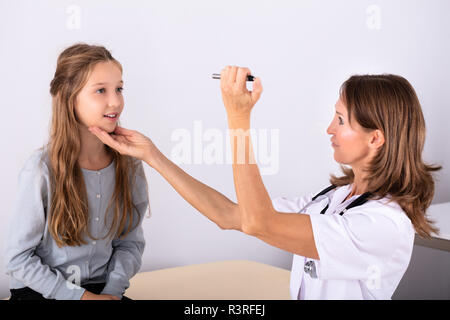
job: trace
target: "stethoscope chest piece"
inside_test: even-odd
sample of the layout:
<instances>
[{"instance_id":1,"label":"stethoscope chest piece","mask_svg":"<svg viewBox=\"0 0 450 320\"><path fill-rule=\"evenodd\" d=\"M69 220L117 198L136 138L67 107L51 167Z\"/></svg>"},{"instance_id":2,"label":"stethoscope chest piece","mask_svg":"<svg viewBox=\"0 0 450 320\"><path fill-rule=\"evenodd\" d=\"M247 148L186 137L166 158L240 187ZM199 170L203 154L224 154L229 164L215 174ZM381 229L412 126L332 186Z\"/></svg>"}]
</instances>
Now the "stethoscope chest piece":
<instances>
[{"instance_id":1,"label":"stethoscope chest piece","mask_svg":"<svg viewBox=\"0 0 450 320\"><path fill-rule=\"evenodd\" d=\"M316 267L314 261L310 260L311 261L307 261L304 266L304 271L309 274L312 278L317 278Z\"/></svg>"}]
</instances>

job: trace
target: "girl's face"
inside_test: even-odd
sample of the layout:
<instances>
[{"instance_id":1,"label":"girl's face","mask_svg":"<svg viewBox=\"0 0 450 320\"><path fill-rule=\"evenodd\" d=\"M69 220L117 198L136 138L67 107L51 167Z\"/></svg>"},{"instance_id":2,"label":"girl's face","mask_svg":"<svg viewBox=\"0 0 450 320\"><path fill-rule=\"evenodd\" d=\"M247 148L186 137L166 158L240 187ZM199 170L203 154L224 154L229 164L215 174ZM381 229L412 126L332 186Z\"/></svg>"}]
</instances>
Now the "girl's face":
<instances>
[{"instance_id":1,"label":"girl's face","mask_svg":"<svg viewBox=\"0 0 450 320\"><path fill-rule=\"evenodd\" d=\"M124 106L124 101L122 93L123 87L122 74L118 66L111 61L97 63L94 67L85 85L79 93L77 97L77 101L75 107L75 113L79 122L86 127L92 126L96 126L110 133L114 131ZM114 119L105 115L115 115Z\"/></svg>"},{"instance_id":2,"label":"girl's face","mask_svg":"<svg viewBox=\"0 0 450 320\"><path fill-rule=\"evenodd\" d=\"M345 164L353 166L363 164L366 162L371 153L371 150L369 146L370 136L357 122L353 117L351 127L348 120L349 118L346 107L340 97L335 105L336 113L330 125L327 130L328 134L332 135L331 140L334 151L334 159L339 163Z\"/></svg>"}]
</instances>

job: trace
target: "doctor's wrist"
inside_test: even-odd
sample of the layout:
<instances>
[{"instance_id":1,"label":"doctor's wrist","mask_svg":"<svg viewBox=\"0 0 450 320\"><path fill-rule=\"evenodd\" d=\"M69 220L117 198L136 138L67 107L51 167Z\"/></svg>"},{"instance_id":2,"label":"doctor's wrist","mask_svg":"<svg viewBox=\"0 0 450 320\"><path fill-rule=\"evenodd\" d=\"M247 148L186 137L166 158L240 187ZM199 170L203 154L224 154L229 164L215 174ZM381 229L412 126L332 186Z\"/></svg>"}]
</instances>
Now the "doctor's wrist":
<instances>
[{"instance_id":1,"label":"doctor's wrist","mask_svg":"<svg viewBox=\"0 0 450 320\"><path fill-rule=\"evenodd\" d=\"M250 113L248 113L243 114L228 114L228 124L230 129L243 129L245 130L250 128Z\"/></svg>"},{"instance_id":2,"label":"doctor's wrist","mask_svg":"<svg viewBox=\"0 0 450 320\"><path fill-rule=\"evenodd\" d=\"M149 150L143 160L151 167L157 170L160 165L163 161L164 159L164 155L156 148Z\"/></svg>"}]
</instances>

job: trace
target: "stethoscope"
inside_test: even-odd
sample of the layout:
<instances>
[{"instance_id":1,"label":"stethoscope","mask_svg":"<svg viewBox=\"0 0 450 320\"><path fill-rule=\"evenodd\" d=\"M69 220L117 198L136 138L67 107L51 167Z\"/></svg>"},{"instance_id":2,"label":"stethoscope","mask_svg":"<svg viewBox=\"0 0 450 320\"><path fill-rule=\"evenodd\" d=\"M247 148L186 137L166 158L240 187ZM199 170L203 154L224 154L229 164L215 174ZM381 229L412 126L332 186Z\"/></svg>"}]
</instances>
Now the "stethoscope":
<instances>
[{"instance_id":1,"label":"stethoscope","mask_svg":"<svg viewBox=\"0 0 450 320\"><path fill-rule=\"evenodd\" d=\"M368 201L368 198L373 194L370 192L365 192L365 193L361 195L353 201L343 210L338 214L342 216L348 209L349 209L363 204ZM315 196L313 197L311 201L307 206L318 198L319 196L324 195L330 191L334 189L338 186L332 185L323 190ZM325 208L324 207L320 213L320 214L324 214L328 208L329 204L327 204Z\"/></svg>"},{"instance_id":2,"label":"stethoscope","mask_svg":"<svg viewBox=\"0 0 450 320\"><path fill-rule=\"evenodd\" d=\"M341 216L349 209L363 204L369 200L368 198L373 194L370 192L366 192L361 195L353 201L342 210L339 214ZM309 274L313 278L317 278L316 268L314 261L310 260L305 263L304 267L304 271ZM338 186L332 185L319 192L313 199L298 212L304 211L307 207L314 203L315 200L320 196L326 195L330 191L336 188ZM325 214L325 213L329 206L329 201L325 207L321 210L320 214Z\"/></svg>"}]
</instances>

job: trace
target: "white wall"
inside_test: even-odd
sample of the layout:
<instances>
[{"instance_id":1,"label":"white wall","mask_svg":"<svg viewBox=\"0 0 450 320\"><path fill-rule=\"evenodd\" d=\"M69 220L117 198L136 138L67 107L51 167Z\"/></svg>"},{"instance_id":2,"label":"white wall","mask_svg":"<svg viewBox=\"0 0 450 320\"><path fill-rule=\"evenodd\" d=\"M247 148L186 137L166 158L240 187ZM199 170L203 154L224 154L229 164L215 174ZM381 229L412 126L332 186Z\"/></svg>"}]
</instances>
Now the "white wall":
<instances>
[{"instance_id":1,"label":"white wall","mask_svg":"<svg viewBox=\"0 0 450 320\"><path fill-rule=\"evenodd\" d=\"M224 133L227 125L218 82L210 77L226 65L248 66L263 82L264 92L253 113L252 124L255 129L279 130L279 150L276 159L280 164L276 174L263 176L270 196L306 194L327 186L330 172L338 173L326 129L333 115L340 84L353 74L378 73L394 73L406 77L415 88L421 101L427 125L427 138L424 153L425 161L442 164L444 169L439 172L434 203L450 201L449 111L450 29L450 2L443 0L363 1L359 0L337 1L264 1L260 0L196 1L50 1L0 0L0 64L2 72L0 79L2 124L0 128L2 157L0 232L5 233L16 192L18 172L29 155L47 141L51 108L49 86L55 70L57 56L65 48L78 41L105 45L124 66L125 102L122 125L148 134L166 155L170 155L177 142L171 140L171 135L184 127L194 136L195 124ZM248 259L290 269L291 255L271 247L260 241L232 231L222 231L193 209L156 173L146 167L150 188L153 217L144 222L147 244L142 271L190 264L231 259ZM207 164L203 162L181 165L189 173L235 200L231 166L227 164ZM0 256L0 297L8 295L8 278L4 273L2 256Z\"/></svg>"}]
</instances>

